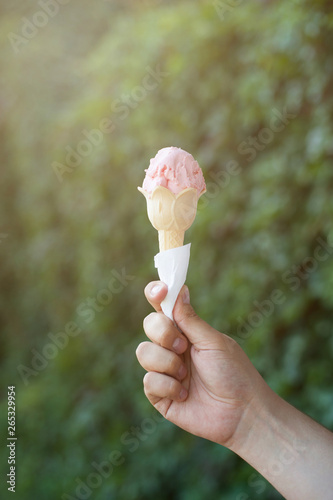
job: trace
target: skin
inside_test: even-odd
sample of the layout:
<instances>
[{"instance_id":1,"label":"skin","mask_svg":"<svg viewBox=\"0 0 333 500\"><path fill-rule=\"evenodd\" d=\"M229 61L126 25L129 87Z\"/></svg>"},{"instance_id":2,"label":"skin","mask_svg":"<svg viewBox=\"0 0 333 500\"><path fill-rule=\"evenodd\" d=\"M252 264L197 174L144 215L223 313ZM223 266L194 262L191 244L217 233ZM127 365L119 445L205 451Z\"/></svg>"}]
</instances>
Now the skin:
<instances>
[{"instance_id":1,"label":"skin","mask_svg":"<svg viewBox=\"0 0 333 500\"><path fill-rule=\"evenodd\" d=\"M269 481L289 500L331 499L333 494L333 434L290 405L273 392L262 378L239 345L231 338L217 331L198 317L191 306L187 286L181 290L173 311L175 324L162 313L160 305L167 293L167 286L160 282L152 282L144 289L147 299L156 311L144 319L144 330L150 341L141 343L136 352L138 360L147 373L144 377L144 391L151 404L167 419L188 432L220 444L232 450L249 463Z\"/></svg>"}]
</instances>

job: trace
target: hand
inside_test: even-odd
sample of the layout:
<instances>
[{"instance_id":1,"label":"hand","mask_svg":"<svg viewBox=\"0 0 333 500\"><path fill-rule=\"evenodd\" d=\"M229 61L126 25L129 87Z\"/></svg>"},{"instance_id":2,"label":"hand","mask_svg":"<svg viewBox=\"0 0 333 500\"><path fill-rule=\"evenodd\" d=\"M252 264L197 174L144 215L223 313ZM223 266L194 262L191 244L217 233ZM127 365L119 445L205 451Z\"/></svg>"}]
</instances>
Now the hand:
<instances>
[{"instance_id":1,"label":"hand","mask_svg":"<svg viewBox=\"0 0 333 500\"><path fill-rule=\"evenodd\" d=\"M312 500L316 498L327 499L332 498L333 434L287 403L271 390L256 370L238 344L229 337L216 331L197 316L191 306L187 287L183 287L173 310L174 319L177 327L161 312L160 304L167 292L167 286L160 282L152 282L145 289L146 296L157 312L146 317L144 321L145 332L152 342L142 342L137 349L137 356L140 363L148 372L144 378L144 390L149 400L164 417L187 431L230 448L262 474L287 500Z\"/></svg>"},{"instance_id":2,"label":"hand","mask_svg":"<svg viewBox=\"0 0 333 500\"><path fill-rule=\"evenodd\" d=\"M194 434L231 448L235 447L235 440L240 441L245 437L236 432L238 428L246 429L246 425L239 426L250 405L260 404L260 399L267 386L238 344L231 338L215 330L196 315L190 304L188 288L183 287L176 302L173 313L176 326L161 311L160 303L167 294L167 286L160 282L152 282L145 288L145 295L156 311L144 319L144 330L151 342L142 342L137 349L137 358L144 369L148 372L144 378L144 390L147 397L152 404L164 417L185 430Z\"/></svg>"}]
</instances>

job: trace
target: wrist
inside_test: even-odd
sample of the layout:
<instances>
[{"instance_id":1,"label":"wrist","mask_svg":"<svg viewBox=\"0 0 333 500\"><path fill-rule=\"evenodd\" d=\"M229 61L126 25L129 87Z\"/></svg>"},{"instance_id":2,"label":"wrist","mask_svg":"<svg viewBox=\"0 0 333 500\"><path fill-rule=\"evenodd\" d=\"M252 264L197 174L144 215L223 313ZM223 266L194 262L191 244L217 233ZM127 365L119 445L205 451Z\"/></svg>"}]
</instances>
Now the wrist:
<instances>
[{"instance_id":1,"label":"wrist","mask_svg":"<svg viewBox=\"0 0 333 500\"><path fill-rule=\"evenodd\" d=\"M253 396L249 401L245 409L228 447L231 450L249 462L249 458L253 453L256 448L260 452L258 446L262 438L268 431L273 429L278 426L274 410L282 401L266 383L262 378L261 383L256 386Z\"/></svg>"},{"instance_id":2,"label":"wrist","mask_svg":"<svg viewBox=\"0 0 333 500\"><path fill-rule=\"evenodd\" d=\"M271 483L284 497L290 500L321 498L326 499L331 498L327 494L327 477L331 477L332 457L331 447L333 439L329 435L330 433L278 396L266 385L250 403L237 429L231 449L247 462ZM322 483L316 479L320 474L324 475ZM317 496L316 491L321 488L322 495ZM319 470L313 472L320 464Z\"/></svg>"},{"instance_id":3,"label":"wrist","mask_svg":"<svg viewBox=\"0 0 333 500\"><path fill-rule=\"evenodd\" d=\"M256 384L255 396L250 399L232 439L227 446L252 466L263 476L288 500L311 500L315 498L330 499L332 494L333 482L332 476L333 464L333 434L285 401L272 391L266 383L261 379L263 383Z\"/></svg>"}]
</instances>

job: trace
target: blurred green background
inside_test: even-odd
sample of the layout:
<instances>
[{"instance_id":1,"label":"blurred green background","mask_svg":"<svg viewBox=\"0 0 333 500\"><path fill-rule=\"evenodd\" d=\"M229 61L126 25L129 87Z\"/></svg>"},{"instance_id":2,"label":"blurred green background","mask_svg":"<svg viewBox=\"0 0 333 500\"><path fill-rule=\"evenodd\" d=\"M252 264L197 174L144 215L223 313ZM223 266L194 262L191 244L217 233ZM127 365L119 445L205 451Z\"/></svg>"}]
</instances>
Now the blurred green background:
<instances>
[{"instance_id":1,"label":"blurred green background","mask_svg":"<svg viewBox=\"0 0 333 500\"><path fill-rule=\"evenodd\" d=\"M209 192L200 200L197 219L185 238L193 243L187 283L195 309L207 322L237 338L265 379L282 397L333 430L333 292L333 125L333 9L330 0L202 1L160 1L14 0L0 5L0 126L2 162L0 192L1 324L2 436L6 439L6 387L15 384L17 400L17 498L26 500L90 498L126 500L277 499L282 498L253 469L228 450L185 433L169 423L157 421L158 415L145 399L142 388L143 371L136 361L135 348L144 338L141 321L151 310L141 292L148 281L157 278L152 256L158 251L157 235L147 219L145 199L137 191L150 160L161 147L175 145L191 152L203 168ZM1 446L1 474L8 474L7 450ZM273 291L278 289L283 299L279 305L268 305Z\"/></svg>"}]
</instances>

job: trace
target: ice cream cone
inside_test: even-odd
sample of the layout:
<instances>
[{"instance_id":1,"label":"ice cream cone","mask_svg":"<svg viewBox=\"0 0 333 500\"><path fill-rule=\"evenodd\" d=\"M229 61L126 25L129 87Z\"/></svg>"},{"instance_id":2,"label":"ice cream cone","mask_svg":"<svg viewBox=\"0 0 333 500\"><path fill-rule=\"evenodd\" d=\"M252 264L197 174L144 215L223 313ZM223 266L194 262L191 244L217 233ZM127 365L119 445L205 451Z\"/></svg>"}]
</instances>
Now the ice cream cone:
<instances>
[{"instance_id":1,"label":"ice cream cone","mask_svg":"<svg viewBox=\"0 0 333 500\"><path fill-rule=\"evenodd\" d=\"M181 288L185 282L189 263L191 243L184 245L184 233L192 224L196 216L198 199L206 191L206 187L202 171L198 163L191 154L178 147L168 147L160 150L150 161L142 186L137 189L146 197L148 217L154 228L158 231L159 247L159 252L153 259L158 272L159 279L167 285L169 291L161 304L162 312L173 321L173 309Z\"/></svg>"},{"instance_id":2,"label":"ice cream cone","mask_svg":"<svg viewBox=\"0 0 333 500\"><path fill-rule=\"evenodd\" d=\"M147 205L148 217L154 228L158 230L160 252L169 249L178 247L183 245L185 231L191 226L196 216L198 196L196 188L187 188L176 194L172 193L169 189L158 185L151 194L139 187L138 190L146 197Z\"/></svg>"}]
</instances>

